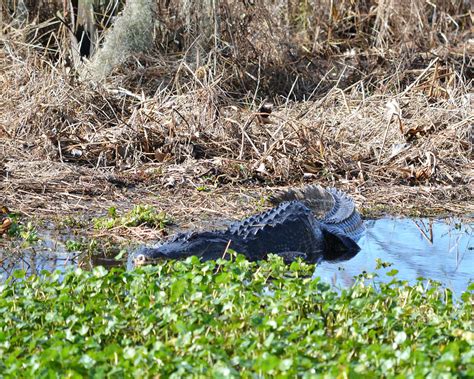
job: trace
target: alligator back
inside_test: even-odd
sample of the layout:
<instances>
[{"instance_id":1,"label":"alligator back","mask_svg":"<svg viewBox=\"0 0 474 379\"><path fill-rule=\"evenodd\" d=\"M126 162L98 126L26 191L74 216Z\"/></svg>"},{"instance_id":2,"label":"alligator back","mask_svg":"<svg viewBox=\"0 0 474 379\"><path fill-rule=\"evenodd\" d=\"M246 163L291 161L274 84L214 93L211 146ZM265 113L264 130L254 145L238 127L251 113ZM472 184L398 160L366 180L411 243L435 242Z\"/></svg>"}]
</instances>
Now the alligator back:
<instances>
[{"instance_id":1,"label":"alligator back","mask_svg":"<svg viewBox=\"0 0 474 379\"><path fill-rule=\"evenodd\" d=\"M235 249L252 260L265 259L269 252L280 254L287 252L298 252L302 254L306 261L313 263L322 257L322 253L326 247L322 231L318 226L318 222L309 208L300 201L291 201L282 203L276 207L238 222L231 224L225 234L234 244Z\"/></svg>"},{"instance_id":2,"label":"alligator back","mask_svg":"<svg viewBox=\"0 0 474 379\"><path fill-rule=\"evenodd\" d=\"M285 224L289 218L292 218L296 215L303 219L308 218L314 218L312 211L304 203L297 201L289 201L278 204L278 206L261 213L253 215L241 221L233 222L228 228L228 233L245 239L258 233L262 229L273 226L277 224Z\"/></svg>"},{"instance_id":3,"label":"alligator back","mask_svg":"<svg viewBox=\"0 0 474 379\"><path fill-rule=\"evenodd\" d=\"M293 188L282 190L277 192L269 198L270 202L275 205L288 201L297 200L306 205L322 223L327 225L329 229L333 229L337 228L343 231L347 236L356 241L360 238L365 228L359 213L357 211L353 200L346 194L338 189L332 188L325 189L318 185L311 185L301 188Z\"/></svg>"}]
</instances>

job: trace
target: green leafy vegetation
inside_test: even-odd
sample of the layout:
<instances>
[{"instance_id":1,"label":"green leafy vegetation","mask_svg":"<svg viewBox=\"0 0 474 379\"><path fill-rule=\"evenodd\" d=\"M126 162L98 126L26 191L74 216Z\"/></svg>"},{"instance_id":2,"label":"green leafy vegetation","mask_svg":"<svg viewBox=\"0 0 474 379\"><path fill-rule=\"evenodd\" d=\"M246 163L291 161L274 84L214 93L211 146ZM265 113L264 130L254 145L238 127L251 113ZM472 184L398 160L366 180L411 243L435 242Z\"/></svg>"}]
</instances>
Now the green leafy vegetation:
<instances>
[{"instance_id":1,"label":"green leafy vegetation","mask_svg":"<svg viewBox=\"0 0 474 379\"><path fill-rule=\"evenodd\" d=\"M18 214L10 212L8 213L4 212L2 219L0 219L4 223L0 223L0 237L5 234L12 238L16 238L21 239L24 246L28 246L40 240L36 226L30 221L25 224L21 222L20 217ZM8 219L8 223L4 222ZM6 225L6 226L2 228L2 225Z\"/></svg>"},{"instance_id":2,"label":"green leafy vegetation","mask_svg":"<svg viewBox=\"0 0 474 379\"><path fill-rule=\"evenodd\" d=\"M238 256L233 260L201 263L195 258L127 272L115 269L109 272L99 267L90 272L77 270L60 277L59 273L43 273L44 277L27 277L21 272L0 287L0 371L4 377L22 376L27 377L139 377L157 375L165 377L296 377L395 377L472 377L474 373L474 326L472 314L474 284L462 296L462 302L453 302L449 291L421 282L411 286L393 277L390 283L372 287L363 278L353 288L336 291L318 280L310 278L314 266L296 262L287 267L278 259L253 264Z\"/></svg>"},{"instance_id":3,"label":"green leafy vegetation","mask_svg":"<svg viewBox=\"0 0 474 379\"><path fill-rule=\"evenodd\" d=\"M89 225L88 224L85 220L81 220L80 218L69 216L65 216L67 217L58 217L58 221L57 224L58 228L75 228L80 229L85 228Z\"/></svg>"},{"instance_id":4,"label":"green leafy vegetation","mask_svg":"<svg viewBox=\"0 0 474 379\"><path fill-rule=\"evenodd\" d=\"M133 209L122 216L119 216L115 207L111 207L108 212L108 216L94 219L94 225L95 229L111 229L115 227L132 227L144 225L160 229L164 229L171 222L165 212L161 211L157 211L154 207L147 205L135 205Z\"/></svg>"},{"instance_id":5,"label":"green leafy vegetation","mask_svg":"<svg viewBox=\"0 0 474 379\"><path fill-rule=\"evenodd\" d=\"M19 225L19 234L22 239L28 244L34 243L35 242L39 240L39 236L38 236L36 227L30 222L29 222L25 225Z\"/></svg>"},{"instance_id":6,"label":"green leafy vegetation","mask_svg":"<svg viewBox=\"0 0 474 379\"><path fill-rule=\"evenodd\" d=\"M99 242L95 239L88 239L82 238L78 240L67 240L65 243L65 248L67 252L73 252L78 251L87 253L91 254L96 253L99 247Z\"/></svg>"}]
</instances>

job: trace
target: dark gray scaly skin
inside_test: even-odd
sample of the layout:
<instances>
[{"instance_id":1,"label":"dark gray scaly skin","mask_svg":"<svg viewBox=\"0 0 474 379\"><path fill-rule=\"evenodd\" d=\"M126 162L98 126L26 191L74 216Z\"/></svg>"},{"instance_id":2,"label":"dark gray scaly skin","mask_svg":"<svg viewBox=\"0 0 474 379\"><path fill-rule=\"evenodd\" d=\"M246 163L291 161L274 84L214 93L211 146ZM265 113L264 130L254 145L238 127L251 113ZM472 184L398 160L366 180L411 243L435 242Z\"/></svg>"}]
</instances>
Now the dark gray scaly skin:
<instances>
[{"instance_id":1,"label":"dark gray scaly skin","mask_svg":"<svg viewBox=\"0 0 474 379\"><path fill-rule=\"evenodd\" d=\"M360 237L364 229L362 220L351 198L341 191L333 188L325 189L319 186L314 185L296 189L292 189L276 193L269 199L276 207L238 222L232 223L227 229L201 232L180 233L168 241L155 247L142 247L130 255L128 264L129 268L162 259L182 259L193 255L205 260L213 260L224 257L227 250L231 249L244 255L251 261L266 259L269 252L279 255L288 263L299 257L309 263L316 263L322 260L334 261L351 259L360 249L356 242Z\"/></svg>"}]
</instances>

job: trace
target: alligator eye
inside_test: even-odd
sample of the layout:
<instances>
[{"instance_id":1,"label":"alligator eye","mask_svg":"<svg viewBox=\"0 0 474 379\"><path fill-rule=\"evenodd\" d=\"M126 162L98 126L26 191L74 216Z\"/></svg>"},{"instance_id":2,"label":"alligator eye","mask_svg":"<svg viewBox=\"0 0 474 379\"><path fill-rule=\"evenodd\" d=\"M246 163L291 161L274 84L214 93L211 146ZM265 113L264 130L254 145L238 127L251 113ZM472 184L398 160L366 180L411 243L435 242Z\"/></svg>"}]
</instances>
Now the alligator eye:
<instances>
[{"instance_id":1,"label":"alligator eye","mask_svg":"<svg viewBox=\"0 0 474 379\"><path fill-rule=\"evenodd\" d=\"M187 234L181 233L179 233L175 235L170 239L169 238L168 242L176 242L181 240L185 240L187 238Z\"/></svg>"},{"instance_id":2,"label":"alligator eye","mask_svg":"<svg viewBox=\"0 0 474 379\"><path fill-rule=\"evenodd\" d=\"M138 254L137 256L133 258L133 261L134 265L139 266L145 264L146 260L146 256L143 254Z\"/></svg>"}]
</instances>

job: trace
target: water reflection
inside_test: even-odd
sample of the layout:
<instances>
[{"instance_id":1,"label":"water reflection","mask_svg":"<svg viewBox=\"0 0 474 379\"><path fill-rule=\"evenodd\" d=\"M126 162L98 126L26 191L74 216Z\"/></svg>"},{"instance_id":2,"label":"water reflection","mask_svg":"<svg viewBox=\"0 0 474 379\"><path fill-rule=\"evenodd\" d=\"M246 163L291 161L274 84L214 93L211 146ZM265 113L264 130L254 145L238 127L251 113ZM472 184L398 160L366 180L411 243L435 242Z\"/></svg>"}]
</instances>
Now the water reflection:
<instances>
[{"instance_id":1,"label":"water reflection","mask_svg":"<svg viewBox=\"0 0 474 379\"><path fill-rule=\"evenodd\" d=\"M358 243L362 250L353 258L347 261L336 263L323 262L315 269L315 275L339 287L349 286L355 282L354 278L363 272L371 273L376 271L377 259L394 264L390 267L377 270L379 277L375 280L388 281L392 279L384 274L394 268L399 271L397 278L414 282L419 277L437 280L453 290L458 296L464 291L470 281L474 281L474 224L462 223L453 219L443 220L385 218L365 221L367 231ZM97 265L109 267L122 264L111 257L91 256L77 252L68 252L64 244L72 235L59 235L52 230L41 230L41 242L26 248L0 239L0 281L4 281L18 269L24 270L29 274L40 274L42 270L52 271L57 270L63 272L70 266L79 266L87 269Z\"/></svg>"},{"instance_id":2,"label":"water reflection","mask_svg":"<svg viewBox=\"0 0 474 379\"><path fill-rule=\"evenodd\" d=\"M351 260L335 264L324 262L315 269L315 275L320 277L324 280L340 287L350 286L355 281L354 277L364 272L372 273L376 271L377 259L394 265L377 270L379 277L374 280L389 282L392 279L385 274L395 268L399 271L397 278L414 283L418 277L422 277L439 281L459 295L465 290L469 282L474 280L474 224L463 224L453 219L446 220L406 219L383 218L383 219L366 221L367 232L359 242L362 251Z\"/></svg>"},{"instance_id":3,"label":"water reflection","mask_svg":"<svg viewBox=\"0 0 474 379\"><path fill-rule=\"evenodd\" d=\"M69 266L76 261L76 254L66 253L64 246L58 238L54 238L48 229L41 232L41 241L35 242L30 246L14 241L5 240L0 239L0 281L4 281L10 277L17 270L23 270L30 275L39 274L44 270L50 271L59 270L62 272Z\"/></svg>"},{"instance_id":4,"label":"water reflection","mask_svg":"<svg viewBox=\"0 0 474 379\"><path fill-rule=\"evenodd\" d=\"M10 241L6 239L0 239L0 282L4 282L17 270L24 270L28 275L40 275L43 270L51 272L57 270L63 273L72 266L88 269L99 265L109 267L121 265L121 262L114 259L102 256L96 256L77 251L69 251L66 247L66 241L75 238L69 233L59 233L52 229L45 228L38 231L39 241L35 242L30 245L26 245L16 241Z\"/></svg>"}]
</instances>

